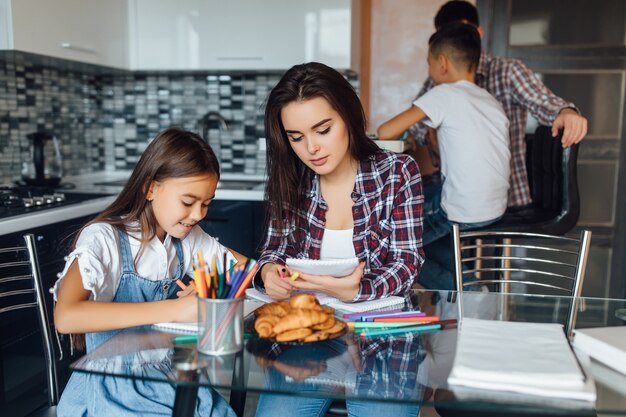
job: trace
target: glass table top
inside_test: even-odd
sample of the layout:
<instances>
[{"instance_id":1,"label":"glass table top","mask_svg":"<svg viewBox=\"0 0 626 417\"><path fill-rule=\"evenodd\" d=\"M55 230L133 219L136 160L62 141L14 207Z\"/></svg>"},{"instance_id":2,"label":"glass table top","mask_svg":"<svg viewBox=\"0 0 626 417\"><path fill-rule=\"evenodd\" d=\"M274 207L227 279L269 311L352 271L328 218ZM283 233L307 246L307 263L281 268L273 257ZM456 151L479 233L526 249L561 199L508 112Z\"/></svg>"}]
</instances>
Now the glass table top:
<instances>
[{"instance_id":1,"label":"glass table top","mask_svg":"<svg viewBox=\"0 0 626 417\"><path fill-rule=\"evenodd\" d=\"M224 356L209 356L198 353L194 344L175 345L174 334L155 330L149 327L128 329L120 332L74 363L72 367L75 371L91 374L194 386L207 386L226 390L338 399L352 399L415 403L441 408L486 410L502 412L538 412L561 414L587 414L592 411L602 414L626 415L626 377L593 360L590 368L598 394L596 404L560 404L530 396L499 395L495 392L479 392L474 396L459 392L445 383L452 367L457 341L457 325L447 325L442 329L421 334L410 333L381 336L364 336L350 332L335 340L299 345L281 345L256 338L250 334L245 334L245 346L241 353ZM515 321L566 323L572 297L465 292L463 296L463 317ZM626 300L592 298L577 299L575 329L625 325ZM418 309L446 320L458 318L458 297L454 291L431 291L415 290L409 309ZM261 303L246 299L246 310L251 311Z\"/></svg>"}]
</instances>

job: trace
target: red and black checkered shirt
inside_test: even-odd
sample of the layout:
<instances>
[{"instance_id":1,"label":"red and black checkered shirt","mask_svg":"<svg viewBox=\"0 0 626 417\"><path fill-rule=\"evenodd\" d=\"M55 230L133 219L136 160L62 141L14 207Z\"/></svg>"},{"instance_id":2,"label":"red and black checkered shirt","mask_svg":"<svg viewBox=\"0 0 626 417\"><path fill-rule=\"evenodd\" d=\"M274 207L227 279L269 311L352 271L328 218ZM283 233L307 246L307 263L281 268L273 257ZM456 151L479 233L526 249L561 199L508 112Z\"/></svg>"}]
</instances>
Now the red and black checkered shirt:
<instances>
[{"instance_id":1,"label":"red and black checkered shirt","mask_svg":"<svg viewBox=\"0 0 626 417\"><path fill-rule=\"evenodd\" d=\"M511 160L511 185L509 189L508 206L521 206L531 203L531 197L525 163L526 146L525 139L525 133L528 110L541 125L551 125L562 109L570 107L576 109L574 105L558 97L542 83L540 79L524 64L516 59L494 56L482 51L476 73L475 80L478 86L485 89L490 93L500 102L509 121ZM422 145L426 142L424 138L427 127L423 123L418 123L409 128L409 133L417 143ZM429 78L424 84L417 97L419 97L434 86Z\"/></svg>"},{"instance_id":2,"label":"red and black checkered shirt","mask_svg":"<svg viewBox=\"0 0 626 417\"><path fill-rule=\"evenodd\" d=\"M421 178L417 163L407 155L381 151L360 163L352 196L354 203L352 210L353 218L353 244L357 257L366 263L363 277L355 301L371 300L392 295L406 295L419 272L424 260L422 246L423 200ZM274 219L270 225L262 254L259 260L260 265L271 262L285 265L286 258L298 258L319 259L324 231L327 205L321 195L319 176L313 178L311 187L306 193L307 206L299 208L295 214L297 219L290 224L284 220Z\"/></svg>"}]
</instances>

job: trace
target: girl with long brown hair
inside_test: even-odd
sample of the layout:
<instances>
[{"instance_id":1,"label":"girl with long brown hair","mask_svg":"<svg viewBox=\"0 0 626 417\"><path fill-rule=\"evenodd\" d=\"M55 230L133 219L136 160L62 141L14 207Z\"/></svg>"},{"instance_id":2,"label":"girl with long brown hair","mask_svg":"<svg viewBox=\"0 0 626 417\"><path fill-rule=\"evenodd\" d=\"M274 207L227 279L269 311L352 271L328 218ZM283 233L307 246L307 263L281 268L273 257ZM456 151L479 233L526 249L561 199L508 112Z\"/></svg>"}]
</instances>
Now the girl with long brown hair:
<instances>
[{"instance_id":1,"label":"girl with long brown hair","mask_svg":"<svg viewBox=\"0 0 626 417\"><path fill-rule=\"evenodd\" d=\"M57 301L55 309L55 326L60 333L85 333L88 352L108 339L120 329L163 322L197 322L197 300L190 285L185 291L179 291L176 281L193 270L193 256L201 250L206 257L244 262L246 258L223 246L214 238L206 234L197 223L206 216L209 204L213 200L219 176L218 160L209 145L197 134L174 128L163 131L151 142L143 153L124 188L113 203L81 230L75 242L73 250L66 259L66 265L54 289ZM85 387L89 379L92 390L104 386L104 382L93 383L86 374L73 373L59 404L59 410L66 410L68 415L82 415L86 407L93 407L92 401L101 401L100 413L114 401L106 402L106 398L86 400ZM218 394L208 396L213 397L212 404L202 415L209 414L213 408L222 410L211 415L234 415ZM147 407L159 407L163 404L150 403ZM144 412L154 412L158 409L148 408Z\"/></svg>"}]
</instances>

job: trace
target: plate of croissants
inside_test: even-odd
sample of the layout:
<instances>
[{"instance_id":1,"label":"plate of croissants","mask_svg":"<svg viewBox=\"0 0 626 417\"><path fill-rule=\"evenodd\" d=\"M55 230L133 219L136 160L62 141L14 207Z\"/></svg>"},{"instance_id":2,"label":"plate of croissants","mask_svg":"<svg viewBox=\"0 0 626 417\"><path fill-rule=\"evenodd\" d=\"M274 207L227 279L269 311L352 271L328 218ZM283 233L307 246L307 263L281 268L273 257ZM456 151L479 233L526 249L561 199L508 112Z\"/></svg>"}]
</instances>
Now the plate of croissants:
<instances>
[{"instance_id":1,"label":"plate of croissants","mask_svg":"<svg viewBox=\"0 0 626 417\"><path fill-rule=\"evenodd\" d=\"M327 306L321 306L315 296L308 294L299 294L287 300L273 302L264 305L255 310L251 331L254 336L272 342L288 344L302 344L318 342L336 338L346 333L347 327L345 323L334 316L334 309Z\"/></svg>"}]
</instances>

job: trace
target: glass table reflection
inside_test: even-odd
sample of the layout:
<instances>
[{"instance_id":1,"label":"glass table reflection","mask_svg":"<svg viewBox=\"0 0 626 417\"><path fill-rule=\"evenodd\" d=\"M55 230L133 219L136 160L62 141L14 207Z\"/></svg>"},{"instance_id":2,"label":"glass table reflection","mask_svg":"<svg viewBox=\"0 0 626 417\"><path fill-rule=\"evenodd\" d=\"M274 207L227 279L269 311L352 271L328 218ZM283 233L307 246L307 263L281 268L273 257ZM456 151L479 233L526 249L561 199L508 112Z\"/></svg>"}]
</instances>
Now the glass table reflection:
<instances>
[{"instance_id":1,"label":"glass table reflection","mask_svg":"<svg viewBox=\"0 0 626 417\"><path fill-rule=\"evenodd\" d=\"M475 397L460 395L445 383L453 362L457 338L457 326L447 326L441 330L423 334L392 335L384 337L366 337L349 332L338 339L305 345L275 344L246 335L245 349L237 354L213 357L199 354L193 345L176 346L173 342L174 334L161 332L148 327L124 330L73 364L72 370L106 377L169 385L168 398L161 400L170 404L173 415L189 415L202 400L204 386L230 392L230 402L237 415L243 415L246 393L250 392L320 398L370 400L393 403L415 403L436 408L442 415L461 410L487 414L567 414L594 415L599 414L626 415L626 377L592 361L591 371L599 394L595 405L560 407L548 401L526 398L500 397L484 393ZM465 292L463 296L464 315L483 319L564 323L574 300L570 297ZM622 314L626 306L626 300L594 298L581 298L576 301L576 328L624 325ZM416 291L406 309L418 309L445 319L458 319L457 293L451 291ZM246 299L246 310L250 311L260 304Z\"/></svg>"}]
</instances>

